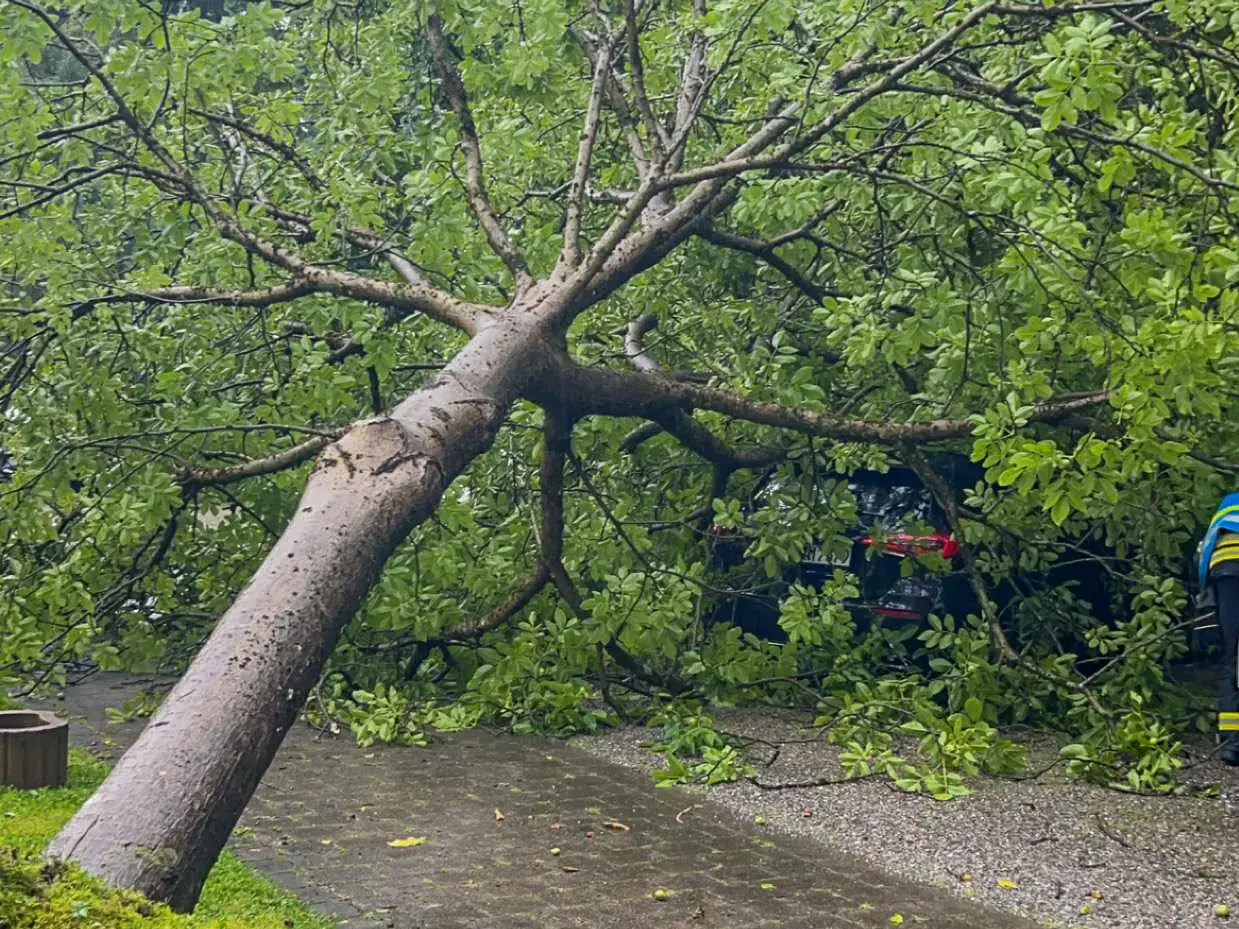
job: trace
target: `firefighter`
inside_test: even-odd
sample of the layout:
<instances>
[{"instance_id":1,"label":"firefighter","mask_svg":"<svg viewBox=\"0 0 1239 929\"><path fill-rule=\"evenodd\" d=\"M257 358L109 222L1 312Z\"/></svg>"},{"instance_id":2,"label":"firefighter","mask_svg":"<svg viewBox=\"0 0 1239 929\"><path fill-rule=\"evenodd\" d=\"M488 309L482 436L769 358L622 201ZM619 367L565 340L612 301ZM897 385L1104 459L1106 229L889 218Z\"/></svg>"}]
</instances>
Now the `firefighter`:
<instances>
[{"instance_id":1,"label":"firefighter","mask_svg":"<svg viewBox=\"0 0 1239 929\"><path fill-rule=\"evenodd\" d=\"M1218 702L1218 730L1222 741L1220 757L1228 765L1239 765L1239 491L1225 497L1216 511L1201 545L1198 569L1201 590L1209 589L1215 603L1217 620L1221 635L1221 669Z\"/></svg>"}]
</instances>

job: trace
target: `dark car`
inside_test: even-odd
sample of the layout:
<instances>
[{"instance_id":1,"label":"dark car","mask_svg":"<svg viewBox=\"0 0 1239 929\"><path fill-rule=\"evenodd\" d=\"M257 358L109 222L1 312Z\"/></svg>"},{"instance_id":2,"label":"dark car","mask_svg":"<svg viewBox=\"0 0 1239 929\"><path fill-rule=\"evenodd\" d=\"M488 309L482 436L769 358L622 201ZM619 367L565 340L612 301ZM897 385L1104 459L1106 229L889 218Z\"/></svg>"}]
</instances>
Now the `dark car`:
<instances>
[{"instance_id":1,"label":"dark car","mask_svg":"<svg viewBox=\"0 0 1239 929\"><path fill-rule=\"evenodd\" d=\"M961 619L979 610L945 513L915 472L898 464L886 471L860 470L850 474L821 474L812 482L815 505L828 512L832 490L843 481L856 501L856 522L844 530L851 549L828 542L811 543L781 578L766 578L762 566L746 555L750 542L737 532L716 526L710 530L709 566L720 574L723 593L711 614L715 621L729 621L766 639L781 640L786 637L778 623L779 603L793 582L819 588L839 569L849 575L860 596L843 601L863 630L877 620L910 624L923 623L930 614L949 614ZM1036 624L1043 632L1052 628L1051 615L1065 600L1104 623L1114 619L1111 584L1104 564L1113 553L1092 539L1070 539L1071 557L1064 557L1046 570L1010 578L989 591L1013 637L1020 638L1020 604L1035 604ZM984 471L961 455L934 456L933 466L961 505L965 492L983 479ZM788 489L774 479L759 485L744 508L749 513L778 503L781 491Z\"/></svg>"},{"instance_id":2,"label":"dark car","mask_svg":"<svg viewBox=\"0 0 1239 929\"><path fill-rule=\"evenodd\" d=\"M756 579L751 586L737 586L727 591L713 611L715 621L729 621L762 637L778 640L784 637L778 623L778 603L793 581L819 588L839 569L851 576L860 596L844 602L860 623L867 624L875 617L914 622L924 621L930 613L947 612L962 616L976 609L945 514L915 473L902 466L884 472L861 470L849 475L829 475L817 482L825 497L834 482L845 481L856 502L858 522L844 531L851 547L842 552L837 544L816 542L806 547L798 563L777 580L757 579L760 567L746 560L747 539L718 525L710 529L710 567L737 581L750 574ZM745 507L750 511L763 507L784 488L775 480L762 484Z\"/></svg>"}]
</instances>

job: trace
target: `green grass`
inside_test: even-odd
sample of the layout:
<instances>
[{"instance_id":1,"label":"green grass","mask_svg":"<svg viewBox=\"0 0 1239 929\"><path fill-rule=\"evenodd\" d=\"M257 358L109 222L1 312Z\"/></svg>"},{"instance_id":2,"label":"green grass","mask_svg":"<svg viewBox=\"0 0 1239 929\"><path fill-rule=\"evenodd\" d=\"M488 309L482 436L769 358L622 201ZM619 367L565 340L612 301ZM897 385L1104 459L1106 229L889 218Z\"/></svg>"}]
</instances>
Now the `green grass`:
<instances>
[{"instance_id":1,"label":"green grass","mask_svg":"<svg viewBox=\"0 0 1239 929\"><path fill-rule=\"evenodd\" d=\"M107 766L76 750L70 760L69 784L66 788L23 791L0 788L0 926L4 929L240 929L330 929L332 922L311 912L294 897L280 889L225 851L209 875L198 906L192 915L174 914L137 896L114 892L77 870L46 868L40 855L45 845L107 775Z\"/></svg>"}]
</instances>

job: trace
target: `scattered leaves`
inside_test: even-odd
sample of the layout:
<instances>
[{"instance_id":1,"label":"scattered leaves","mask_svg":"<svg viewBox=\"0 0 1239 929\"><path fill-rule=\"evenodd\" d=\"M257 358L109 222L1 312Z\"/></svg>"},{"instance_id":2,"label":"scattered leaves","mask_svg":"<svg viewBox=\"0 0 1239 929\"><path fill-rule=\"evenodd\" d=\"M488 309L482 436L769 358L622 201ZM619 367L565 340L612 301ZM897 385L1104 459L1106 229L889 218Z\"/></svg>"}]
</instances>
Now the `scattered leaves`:
<instances>
[{"instance_id":1,"label":"scattered leaves","mask_svg":"<svg viewBox=\"0 0 1239 929\"><path fill-rule=\"evenodd\" d=\"M390 840L387 844L391 847L396 848L406 848L419 846L428 842L426 837L411 837L398 838Z\"/></svg>"}]
</instances>

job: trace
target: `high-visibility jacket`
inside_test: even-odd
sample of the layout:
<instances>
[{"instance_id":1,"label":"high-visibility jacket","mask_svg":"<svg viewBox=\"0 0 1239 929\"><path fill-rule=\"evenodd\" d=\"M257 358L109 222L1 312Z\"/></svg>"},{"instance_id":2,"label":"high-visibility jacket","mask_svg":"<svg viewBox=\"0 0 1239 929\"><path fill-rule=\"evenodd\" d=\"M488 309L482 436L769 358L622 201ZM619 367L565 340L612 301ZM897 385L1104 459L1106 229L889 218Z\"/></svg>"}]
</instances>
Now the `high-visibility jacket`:
<instances>
[{"instance_id":1,"label":"high-visibility jacket","mask_svg":"<svg viewBox=\"0 0 1239 929\"><path fill-rule=\"evenodd\" d=\"M1228 494L1221 502L1211 522L1201 545L1198 568L1199 574L1199 584L1202 589L1206 586L1210 571L1220 564L1230 561L1239 561L1239 492Z\"/></svg>"}]
</instances>

